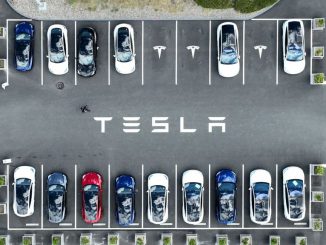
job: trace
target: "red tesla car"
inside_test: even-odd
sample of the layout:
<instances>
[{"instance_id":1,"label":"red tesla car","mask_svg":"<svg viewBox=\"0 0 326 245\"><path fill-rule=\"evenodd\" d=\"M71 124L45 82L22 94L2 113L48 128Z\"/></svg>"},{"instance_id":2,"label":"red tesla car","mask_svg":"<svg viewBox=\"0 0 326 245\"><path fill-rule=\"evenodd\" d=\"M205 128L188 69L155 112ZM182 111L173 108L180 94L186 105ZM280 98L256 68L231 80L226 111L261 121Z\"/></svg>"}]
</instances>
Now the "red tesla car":
<instances>
[{"instance_id":1,"label":"red tesla car","mask_svg":"<svg viewBox=\"0 0 326 245\"><path fill-rule=\"evenodd\" d=\"M89 173L85 173L82 177L82 216L85 222L88 223L94 223L98 222L101 218L102 214L102 184L103 180L101 175L95 172L87 172Z\"/></svg>"}]
</instances>

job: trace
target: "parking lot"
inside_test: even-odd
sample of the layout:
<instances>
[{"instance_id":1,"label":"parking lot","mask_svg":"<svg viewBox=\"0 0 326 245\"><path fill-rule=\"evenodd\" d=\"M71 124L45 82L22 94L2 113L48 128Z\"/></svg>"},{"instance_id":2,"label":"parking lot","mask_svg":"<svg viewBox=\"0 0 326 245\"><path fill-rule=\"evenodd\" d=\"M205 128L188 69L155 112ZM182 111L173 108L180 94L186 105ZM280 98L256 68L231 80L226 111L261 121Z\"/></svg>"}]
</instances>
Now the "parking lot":
<instances>
[{"instance_id":1,"label":"parking lot","mask_svg":"<svg viewBox=\"0 0 326 245\"><path fill-rule=\"evenodd\" d=\"M259 230L270 230L282 232L304 232L310 230L310 179L309 164L320 163L325 159L324 144L326 136L321 121L325 119L323 107L316 106L316 100L323 104L324 99L324 88L312 88L309 84L311 69L310 51L311 41L311 20L305 18L306 64L305 69L301 74L292 76L284 73L281 35L283 19L258 19L247 21L235 21L239 29L241 72L234 78L222 78L217 71L216 27L223 21L128 21L135 29L136 71L129 75L120 75L115 71L113 53L113 29L120 21L88 21L31 21L35 26L35 38L34 67L31 72L23 73L15 71L13 59L13 29L18 20L8 20L9 39L8 46L8 74L0 74L1 81L8 79L9 85L0 98L0 108L4 116L0 128L3 157L13 158L13 164L8 167L9 181L13 180L13 171L16 166L26 164L36 167L36 195L34 216L22 219L12 213L12 186L9 187L9 199L8 230L16 231L41 230L174 230L222 231L229 230L252 230L259 234ZM304 220L297 223L287 221L283 215L282 170L289 165L295 165L304 169L306 180L306 215ZM251 223L249 213L249 173L256 168L264 168L272 174L272 216L270 224L262 226ZM182 218L182 201L181 182L182 172L192 168L200 170L204 173L204 219L201 225L194 226L187 225ZM222 168L229 168L236 172L238 179L237 204L237 219L234 225L220 225L215 219L215 173ZM81 218L81 175L89 170L99 171L104 178L103 205L104 210L100 224L87 225ZM169 205L169 219L165 225L152 225L147 218L147 176L155 171L168 174L170 182ZM67 26L69 41L69 72L62 76L55 76L48 71L46 30L54 22ZM134 224L128 227L120 227L115 220L114 179L121 174L130 174L136 178L136 216ZM53 171L63 171L69 178L66 220L58 226L47 221L46 176ZM79 29L88 26L94 27L98 33L97 73L94 77L86 79L76 75L76 35ZM123 131L124 123L123 117L140 117L140 133L128 134ZM152 117L168 117L169 133L153 133ZM210 134L207 129L210 117L225 117L226 132L216 129ZM93 117L113 117L107 125L105 134L100 132L100 123L95 121ZM180 133L180 116L185 118L185 127L197 129L196 133ZM78 107L87 103L92 111L83 115ZM56 89L57 82L64 82L64 90ZM255 46L266 46L261 56ZM160 58L155 46L164 46ZM188 46L198 46L193 56Z\"/></svg>"}]
</instances>

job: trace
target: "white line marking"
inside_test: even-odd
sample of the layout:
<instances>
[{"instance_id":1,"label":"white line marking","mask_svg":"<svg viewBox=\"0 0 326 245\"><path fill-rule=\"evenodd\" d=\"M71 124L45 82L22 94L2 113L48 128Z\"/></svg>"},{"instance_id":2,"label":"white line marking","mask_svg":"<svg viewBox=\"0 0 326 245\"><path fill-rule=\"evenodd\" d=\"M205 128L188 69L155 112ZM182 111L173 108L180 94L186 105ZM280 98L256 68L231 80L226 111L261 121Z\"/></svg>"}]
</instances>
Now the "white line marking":
<instances>
[{"instance_id":1,"label":"white line marking","mask_svg":"<svg viewBox=\"0 0 326 245\"><path fill-rule=\"evenodd\" d=\"M212 38L211 33L211 19L209 22L209 85L211 85L211 36Z\"/></svg>"},{"instance_id":2,"label":"white line marking","mask_svg":"<svg viewBox=\"0 0 326 245\"><path fill-rule=\"evenodd\" d=\"M211 190L211 164L209 164L208 175L209 175L208 179L209 181L208 185L209 183L208 190L208 218L209 216L208 225L209 229L211 226L211 209L210 211L211 207L211 194L210 196Z\"/></svg>"},{"instance_id":3,"label":"white line marking","mask_svg":"<svg viewBox=\"0 0 326 245\"><path fill-rule=\"evenodd\" d=\"M26 227L40 226L39 225L39 223L26 223ZM41 229L42 229L42 228L41 227Z\"/></svg>"},{"instance_id":4,"label":"white line marking","mask_svg":"<svg viewBox=\"0 0 326 245\"><path fill-rule=\"evenodd\" d=\"M10 196L9 189L9 165L6 166L7 172L7 183L8 181L7 190L7 225L8 229L10 228L9 225L10 225L9 222L10 212L9 214L10 210L9 206L10 202L10 198L9 194Z\"/></svg>"},{"instance_id":5,"label":"white line marking","mask_svg":"<svg viewBox=\"0 0 326 245\"><path fill-rule=\"evenodd\" d=\"M226 225L230 226L239 226L241 224L239 223L230 223Z\"/></svg>"},{"instance_id":6,"label":"white line marking","mask_svg":"<svg viewBox=\"0 0 326 245\"><path fill-rule=\"evenodd\" d=\"M139 223L131 223L133 224L129 224L129 226L139 226Z\"/></svg>"},{"instance_id":7,"label":"white line marking","mask_svg":"<svg viewBox=\"0 0 326 245\"><path fill-rule=\"evenodd\" d=\"M278 164L276 164L276 176L275 189L276 193L275 204L276 211L275 212L276 216L275 214L275 224L277 228L278 224Z\"/></svg>"},{"instance_id":8,"label":"white line marking","mask_svg":"<svg viewBox=\"0 0 326 245\"><path fill-rule=\"evenodd\" d=\"M311 41L310 46L310 74L312 74L312 59L313 53L312 55L313 49L313 23L311 19L311 23L310 36L310 43Z\"/></svg>"},{"instance_id":9,"label":"white line marking","mask_svg":"<svg viewBox=\"0 0 326 245\"><path fill-rule=\"evenodd\" d=\"M110 67L111 63L111 24L109 20L108 25L108 84L110 87L111 81L110 81L111 79L111 65Z\"/></svg>"},{"instance_id":10,"label":"white line marking","mask_svg":"<svg viewBox=\"0 0 326 245\"><path fill-rule=\"evenodd\" d=\"M242 214L241 212L242 219L242 223L241 221L242 225L242 228L244 228L244 164L242 164L242 203L241 201L242 205Z\"/></svg>"},{"instance_id":11,"label":"white line marking","mask_svg":"<svg viewBox=\"0 0 326 245\"><path fill-rule=\"evenodd\" d=\"M142 163L142 182L141 186L142 196L142 207L141 214L142 212L141 221L141 225L142 229L144 227L143 223L144 209L144 166Z\"/></svg>"},{"instance_id":12,"label":"white line marking","mask_svg":"<svg viewBox=\"0 0 326 245\"><path fill-rule=\"evenodd\" d=\"M260 225L264 226L272 226L274 224L272 223L265 223Z\"/></svg>"},{"instance_id":13,"label":"white line marking","mask_svg":"<svg viewBox=\"0 0 326 245\"><path fill-rule=\"evenodd\" d=\"M75 64L75 87L77 84L77 34L76 36L77 30L77 21L74 21L74 29L75 27L74 34L75 36L74 37L75 53L74 58L75 56L74 60Z\"/></svg>"},{"instance_id":14,"label":"white line marking","mask_svg":"<svg viewBox=\"0 0 326 245\"><path fill-rule=\"evenodd\" d=\"M75 163L75 184L74 182L75 186L75 215L74 219L75 225L74 225L76 229L77 227L77 166Z\"/></svg>"},{"instance_id":15,"label":"white line marking","mask_svg":"<svg viewBox=\"0 0 326 245\"><path fill-rule=\"evenodd\" d=\"M7 19L8 23L9 21L11 22L15 21L13 22L17 21L21 21L19 22L26 21L32 21L32 19ZM7 28L7 30L8 30L8 29Z\"/></svg>"},{"instance_id":16,"label":"white line marking","mask_svg":"<svg viewBox=\"0 0 326 245\"><path fill-rule=\"evenodd\" d=\"M178 21L176 20L175 26L176 30L175 39L176 37L175 44L175 54L176 52L175 61L175 85L178 85L178 69L177 65L178 57Z\"/></svg>"},{"instance_id":17,"label":"white line marking","mask_svg":"<svg viewBox=\"0 0 326 245\"><path fill-rule=\"evenodd\" d=\"M94 223L93 226L106 226L106 223Z\"/></svg>"},{"instance_id":18,"label":"white line marking","mask_svg":"<svg viewBox=\"0 0 326 245\"><path fill-rule=\"evenodd\" d=\"M174 224L172 223L163 223L159 225L163 226L172 226Z\"/></svg>"},{"instance_id":19,"label":"white line marking","mask_svg":"<svg viewBox=\"0 0 326 245\"><path fill-rule=\"evenodd\" d=\"M43 175L43 163L41 166L41 228L43 228L43 189L44 191L43 180L44 176Z\"/></svg>"},{"instance_id":20,"label":"white line marking","mask_svg":"<svg viewBox=\"0 0 326 245\"><path fill-rule=\"evenodd\" d=\"M72 226L72 223L59 223L59 226Z\"/></svg>"},{"instance_id":21,"label":"white line marking","mask_svg":"<svg viewBox=\"0 0 326 245\"><path fill-rule=\"evenodd\" d=\"M276 41L276 85L280 84L279 83L278 79L279 73L278 68L279 70L279 21L278 19L276 23L277 27L277 31L276 34L277 34L276 38L277 36Z\"/></svg>"},{"instance_id":22,"label":"white line marking","mask_svg":"<svg viewBox=\"0 0 326 245\"><path fill-rule=\"evenodd\" d=\"M177 171L178 173L177 164L175 164L175 228L177 228L177 220L178 214L177 197L178 187L177 189L178 184Z\"/></svg>"},{"instance_id":23,"label":"white line marking","mask_svg":"<svg viewBox=\"0 0 326 245\"><path fill-rule=\"evenodd\" d=\"M247 22L243 21L243 37L242 35L243 41L243 56L242 54L243 58L243 62L242 65L243 63L242 69L243 67L243 79L242 84L245 85L245 23Z\"/></svg>"},{"instance_id":24,"label":"white line marking","mask_svg":"<svg viewBox=\"0 0 326 245\"><path fill-rule=\"evenodd\" d=\"M299 226L303 225L307 225L307 222L296 222L298 223L294 223L294 225L301 225Z\"/></svg>"},{"instance_id":25,"label":"white line marking","mask_svg":"<svg viewBox=\"0 0 326 245\"><path fill-rule=\"evenodd\" d=\"M199 223L197 224L195 225L197 226L206 226L206 223Z\"/></svg>"},{"instance_id":26,"label":"white line marking","mask_svg":"<svg viewBox=\"0 0 326 245\"><path fill-rule=\"evenodd\" d=\"M6 40L6 50L7 48L6 53L7 62L6 67L6 73L7 77L6 75L7 80L6 82L8 87L9 85L9 39L8 34L9 36L8 21L9 21L7 18L6 24L6 28L8 33L5 35L7 35Z\"/></svg>"},{"instance_id":27,"label":"white line marking","mask_svg":"<svg viewBox=\"0 0 326 245\"><path fill-rule=\"evenodd\" d=\"M311 198L312 186L311 182L312 174L311 176L312 172L311 174L312 165L310 163L309 165L309 200L308 198L309 202L309 228L312 229L311 214L312 213L311 206Z\"/></svg>"},{"instance_id":28,"label":"white line marking","mask_svg":"<svg viewBox=\"0 0 326 245\"><path fill-rule=\"evenodd\" d=\"M141 66L142 72L142 87L144 84L144 21L142 21L142 68Z\"/></svg>"},{"instance_id":29,"label":"white line marking","mask_svg":"<svg viewBox=\"0 0 326 245\"><path fill-rule=\"evenodd\" d=\"M107 210L108 214L108 228L110 228L110 215L111 217L110 213L111 207L110 209L111 205L110 190L111 186L110 188L111 185L110 184L111 180L110 182L111 178L110 175L111 171L110 164L108 166L108 212Z\"/></svg>"},{"instance_id":30,"label":"white line marking","mask_svg":"<svg viewBox=\"0 0 326 245\"><path fill-rule=\"evenodd\" d=\"M285 20L299 19L302 20L309 20L309 21L313 19L310 18L254 18L250 20L259 21L270 21Z\"/></svg>"},{"instance_id":31,"label":"white line marking","mask_svg":"<svg viewBox=\"0 0 326 245\"><path fill-rule=\"evenodd\" d=\"M43 46L43 21L41 21L41 84L43 87L44 83L44 73L43 68L44 70L43 57L44 53Z\"/></svg>"}]
</instances>

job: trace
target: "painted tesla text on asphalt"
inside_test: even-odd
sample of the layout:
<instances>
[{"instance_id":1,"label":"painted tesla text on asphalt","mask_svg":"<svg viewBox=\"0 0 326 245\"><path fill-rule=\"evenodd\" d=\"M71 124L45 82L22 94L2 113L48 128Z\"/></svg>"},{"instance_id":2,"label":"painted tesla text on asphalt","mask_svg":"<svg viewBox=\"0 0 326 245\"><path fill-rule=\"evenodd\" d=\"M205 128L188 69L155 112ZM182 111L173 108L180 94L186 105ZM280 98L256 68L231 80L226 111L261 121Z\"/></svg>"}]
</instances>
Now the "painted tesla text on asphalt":
<instances>
[{"instance_id":1,"label":"painted tesla text on asphalt","mask_svg":"<svg viewBox=\"0 0 326 245\"><path fill-rule=\"evenodd\" d=\"M162 50L166 50L166 47L164 46L154 46L153 49L156 50L157 50L159 59L160 59L162 51Z\"/></svg>"},{"instance_id":2,"label":"painted tesla text on asphalt","mask_svg":"<svg viewBox=\"0 0 326 245\"><path fill-rule=\"evenodd\" d=\"M263 50L266 50L267 48L267 46L262 45L258 45L253 47L255 48L253 49L258 50L260 59L261 59Z\"/></svg>"},{"instance_id":3,"label":"painted tesla text on asphalt","mask_svg":"<svg viewBox=\"0 0 326 245\"><path fill-rule=\"evenodd\" d=\"M195 51L200 49L200 47L199 46L191 45L189 46L187 46L187 50L190 50L192 55L193 60L195 57Z\"/></svg>"},{"instance_id":4,"label":"painted tesla text on asphalt","mask_svg":"<svg viewBox=\"0 0 326 245\"><path fill-rule=\"evenodd\" d=\"M142 130L140 128L141 124L140 122L141 118L139 117L123 117L123 133L138 133ZM169 133L170 129L168 121L169 117L152 117L152 128L151 133ZM219 128L222 133L226 133L226 123L223 121L227 118L223 117L208 117L208 133L213 133L213 128ZM180 116L179 121L179 133L195 133L197 130L197 128L186 127L185 118ZM101 123L101 133L106 133L106 127L107 123L113 120L113 117L93 117L94 120Z\"/></svg>"}]
</instances>

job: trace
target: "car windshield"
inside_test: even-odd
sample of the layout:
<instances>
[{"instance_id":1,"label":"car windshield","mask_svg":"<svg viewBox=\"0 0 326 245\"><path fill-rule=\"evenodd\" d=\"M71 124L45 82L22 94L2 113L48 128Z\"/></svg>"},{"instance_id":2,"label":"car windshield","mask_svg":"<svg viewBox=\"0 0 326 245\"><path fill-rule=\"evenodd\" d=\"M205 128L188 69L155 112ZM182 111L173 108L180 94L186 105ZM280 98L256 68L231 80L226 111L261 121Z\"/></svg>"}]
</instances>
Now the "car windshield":
<instances>
[{"instance_id":1,"label":"car windshield","mask_svg":"<svg viewBox=\"0 0 326 245\"><path fill-rule=\"evenodd\" d=\"M64 62L65 58L65 52L64 41L63 37L62 30L58 28L54 28L51 32L50 49L50 61L54 63L60 63Z\"/></svg>"},{"instance_id":2,"label":"car windshield","mask_svg":"<svg viewBox=\"0 0 326 245\"><path fill-rule=\"evenodd\" d=\"M237 48L236 44L237 40L236 39L234 27L230 25L227 25L222 27L222 34L221 59L221 63L224 64L236 64L238 61Z\"/></svg>"},{"instance_id":3,"label":"car windshield","mask_svg":"<svg viewBox=\"0 0 326 245\"><path fill-rule=\"evenodd\" d=\"M293 219L297 219L302 217L303 213L304 206L303 187L303 180L294 179L292 180L287 181L287 186L289 203L290 207L289 206L290 216Z\"/></svg>"},{"instance_id":4,"label":"car windshield","mask_svg":"<svg viewBox=\"0 0 326 245\"><path fill-rule=\"evenodd\" d=\"M304 56L303 43L303 37L301 27L299 22L291 22L290 24L289 22L288 41L287 60L290 61L299 61L303 60Z\"/></svg>"},{"instance_id":5,"label":"car windshield","mask_svg":"<svg viewBox=\"0 0 326 245\"><path fill-rule=\"evenodd\" d=\"M96 220L97 212L98 214L99 191L99 187L96 185L86 185L84 188L85 214L86 218L91 221Z\"/></svg>"},{"instance_id":6,"label":"car windshield","mask_svg":"<svg viewBox=\"0 0 326 245\"><path fill-rule=\"evenodd\" d=\"M16 180L16 196L17 212L22 215L23 215L27 214L29 206L30 193L31 189L31 180L26 178L20 178Z\"/></svg>"},{"instance_id":7,"label":"car windshield","mask_svg":"<svg viewBox=\"0 0 326 245\"><path fill-rule=\"evenodd\" d=\"M49 211L48 209L50 220L54 222L58 222L61 221L63 213L64 205L64 196L65 190L63 186L59 185L51 185L50 187L49 185L48 195L48 199Z\"/></svg>"},{"instance_id":8,"label":"car windshield","mask_svg":"<svg viewBox=\"0 0 326 245\"><path fill-rule=\"evenodd\" d=\"M269 211L269 184L260 182L261 183L256 183L253 188L254 196L255 200L254 201L254 206L255 210L254 211L255 217L257 221L266 221L268 217Z\"/></svg>"},{"instance_id":9,"label":"car windshield","mask_svg":"<svg viewBox=\"0 0 326 245\"><path fill-rule=\"evenodd\" d=\"M83 38L81 41L80 45L79 58L79 63L82 65L90 65L94 63L93 50L93 40L90 38Z\"/></svg>"},{"instance_id":10,"label":"car windshield","mask_svg":"<svg viewBox=\"0 0 326 245\"><path fill-rule=\"evenodd\" d=\"M165 212L166 212L165 208L166 202L166 189L164 186L156 185L154 186L152 186L150 190L151 200L151 204L150 202L152 213L152 218L154 222L160 222L163 220Z\"/></svg>"},{"instance_id":11,"label":"car windshield","mask_svg":"<svg viewBox=\"0 0 326 245\"><path fill-rule=\"evenodd\" d=\"M185 186L186 211L187 217L190 222L195 222L199 221L201 213L201 194L202 188L201 184L197 183L186 183Z\"/></svg>"},{"instance_id":12,"label":"car windshield","mask_svg":"<svg viewBox=\"0 0 326 245\"><path fill-rule=\"evenodd\" d=\"M234 220L235 212L235 206L234 208L235 200L235 183L225 182L224 183L220 183L218 184L219 196L219 207L220 207L219 211L220 219L224 221L232 221Z\"/></svg>"},{"instance_id":13,"label":"car windshield","mask_svg":"<svg viewBox=\"0 0 326 245\"><path fill-rule=\"evenodd\" d=\"M118 215L119 223L122 224L126 225L130 223L132 219L133 205L133 193L131 188L126 188L122 187L117 190L117 197Z\"/></svg>"},{"instance_id":14,"label":"car windshield","mask_svg":"<svg viewBox=\"0 0 326 245\"><path fill-rule=\"evenodd\" d=\"M118 29L118 38L117 43L118 41L117 50L117 60L121 62L127 62L131 61L132 57L132 53L131 42L130 34L128 28L123 27Z\"/></svg>"},{"instance_id":15,"label":"car windshield","mask_svg":"<svg viewBox=\"0 0 326 245\"><path fill-rule=\"evenodd\" d=\"M30 53L30 43L31 37L29 34L25 33L21 33L16 35L16 60L17 66L21 67L25 67L28 66L29 59Z\"/></svg>"}]
</instances>

